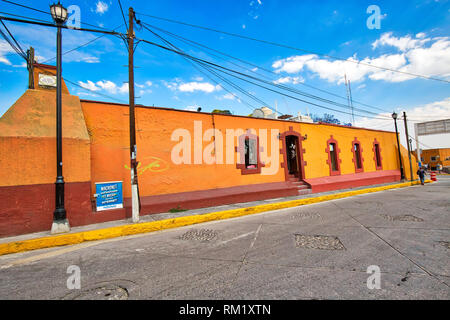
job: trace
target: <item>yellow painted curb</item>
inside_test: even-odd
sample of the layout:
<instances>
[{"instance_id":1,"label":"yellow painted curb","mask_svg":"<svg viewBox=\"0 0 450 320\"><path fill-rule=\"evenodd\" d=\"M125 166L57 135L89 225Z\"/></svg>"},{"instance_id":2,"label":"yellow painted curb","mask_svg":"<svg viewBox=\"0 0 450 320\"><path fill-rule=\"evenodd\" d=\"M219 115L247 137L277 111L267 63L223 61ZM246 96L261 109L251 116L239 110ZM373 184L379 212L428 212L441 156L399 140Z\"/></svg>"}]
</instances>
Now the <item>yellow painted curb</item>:
<instances>
[{"instance_id":1,"label":"yellow painted curb","mask_svg":"<svg viewBox=\"0 0 450 320\"><path fill-rule=\"evenodd\" d=\"M264 212L311 204L363 194L376 192L419 184L419 180L392 185L370 188L339 193L310 198L301 199L255 206L251 207L235 209L205 214L188 216L162 220L101 229L70 234L65 234L0 244L0 255L9 254L39 249L68 245L78 244L87 241L99 240L150 232L179 227L212 221L232 218ZM425 183L431 183L431 180L426 180Z\"/></svg>"}]
</instances>

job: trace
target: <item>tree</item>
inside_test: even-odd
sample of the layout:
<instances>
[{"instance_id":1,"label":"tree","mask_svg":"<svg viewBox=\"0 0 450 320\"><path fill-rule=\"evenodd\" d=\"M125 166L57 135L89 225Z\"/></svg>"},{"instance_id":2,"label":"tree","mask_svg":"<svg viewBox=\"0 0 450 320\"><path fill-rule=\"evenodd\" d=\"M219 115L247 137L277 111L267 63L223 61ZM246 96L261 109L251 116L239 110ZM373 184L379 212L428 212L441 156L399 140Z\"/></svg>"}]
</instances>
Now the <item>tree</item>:
<instances>
[{"instance_id":1,"label":"tree","mask_svg":"<svg viewBox=\"0 0 450 320\"><path fill-rule=\"evenodd\" d=\"M333 115L331 114L326 113L322 115L324 116L313 115L312 118L314 122L320 122L334 124L348 126L352 126L352 124L350 123L344 123L342 122Z\"/></svg>"}]
</instances>

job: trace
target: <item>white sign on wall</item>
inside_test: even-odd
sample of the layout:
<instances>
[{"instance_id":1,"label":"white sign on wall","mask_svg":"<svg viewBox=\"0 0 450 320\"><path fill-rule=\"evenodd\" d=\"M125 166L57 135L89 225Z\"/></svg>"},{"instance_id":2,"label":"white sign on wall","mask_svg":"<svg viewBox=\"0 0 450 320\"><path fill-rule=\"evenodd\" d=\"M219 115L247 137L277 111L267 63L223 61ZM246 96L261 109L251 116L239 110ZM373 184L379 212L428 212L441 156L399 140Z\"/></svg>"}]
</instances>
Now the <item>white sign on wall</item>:
<instances>
[{"instance_id":1,"label":"white sign on wall","mask_svg":"<svg viewBox=\"0 0 450 320\"><path fill-rule=\"evenodd\" d=\"M39 76L39 80L38 82L39 86L50 87L56 87L57 85L56 76L52 75L42 74L40 72Z\"/></svg>"}]
</instances>

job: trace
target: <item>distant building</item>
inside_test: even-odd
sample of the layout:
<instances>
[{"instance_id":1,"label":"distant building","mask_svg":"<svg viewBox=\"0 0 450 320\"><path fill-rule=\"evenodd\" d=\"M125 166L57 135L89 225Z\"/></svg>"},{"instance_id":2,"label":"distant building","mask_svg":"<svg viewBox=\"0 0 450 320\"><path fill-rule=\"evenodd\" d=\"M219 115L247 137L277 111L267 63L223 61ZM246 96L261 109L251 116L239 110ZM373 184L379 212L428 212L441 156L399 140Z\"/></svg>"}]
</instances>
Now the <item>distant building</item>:
<instances>
[{"instance_id":1,"label":"distant building","mask_svg":"<svg viewBox=\"0 0 450 320\"><path fill-rule=\"evenodd\" d=\"M443 169L446 168L450 172L450 148L439 148L436 149L421 150L421 157L420 161L423 165L427 165L429 169L433 170L437 170L437 165L441 165ZM417 158L417 152L413 151L414 156Z\"/></svg>"},{"instance_id":2,"label":"distant building","mask_svg":"<svg viewBox=\"0 0 450 320\"><path fill-rule=\"evenodd\" d=\"M253 112L250 116L256 118L275 119L277 118L275 113L270 109L267 107L261 107L263 108L255 109Z\"/></svg>"},{"instance_id":3,"label":"distant building","mask_svg":"<svg viewBox=\"0 0 450 320\"><path fill-rule=\"evenodd\" d=\"M308 123L312 123L314 122L312 118L308 115L303 115L299 112L297 117L296 117L289 119L292 121Z\"/></svg>"}]
</instances>

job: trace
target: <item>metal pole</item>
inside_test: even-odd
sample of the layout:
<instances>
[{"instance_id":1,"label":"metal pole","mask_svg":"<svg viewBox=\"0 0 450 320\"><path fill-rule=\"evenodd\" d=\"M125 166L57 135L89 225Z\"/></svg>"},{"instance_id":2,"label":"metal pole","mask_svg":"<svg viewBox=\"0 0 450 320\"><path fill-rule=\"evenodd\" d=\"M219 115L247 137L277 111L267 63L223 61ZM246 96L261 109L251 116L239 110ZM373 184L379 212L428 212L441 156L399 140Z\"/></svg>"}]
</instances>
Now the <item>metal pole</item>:
<instances>
[{"instance_id":1,"label":"metal pole","mask_svg":"<svg viewBox=\"0 0 450 320\"><path fill-rule=\"evenodd\" d=\"M421 151L419 141L418 129L418 125L416 122L414 125L415 131L416 149L417 159L419 163L420 163L422 167L423 165L421 158Z\"/></svg>"},{"instance_id":2,"label":"metal pole","mask_svg":"<svg viewBox=\"0 0 450 320\"><path fill-rule=\"evenodd\" d=\"M55 184L55 207L54 216L51 233L60 233L69 231L70 229L68 221L66 217L66 211L64 205L64 181L62 169L62 96L61 91L62 81L61 66L62 62L61 47L61 37L62 39L60 23L58 24L57 33L57 77L56 100L56 117L57 163L57 176Z\"/></svg>"},{"instance_id":3,"label":"metal pole","mask_svg":"<svg viewBox=\"0 0 450 320\"><path fill-rule=\"evenodd\" d=\"M396 117L394 120L395 125L396 139L397 139L398 155L400 164L401 180L405 179L404 171L403 166L401 154L399 138L398 130L397 126Z\"/></svg>"},{"instance_id":4,"label":"metal pole","mask_svg":"<svg viewBox=\"0 0 450 320\"><path fill-rule=\"evenodd\" d=\"M413 171L412 166L411 153L409 139L408 128L407 123L407 119L406 112L403 113L404 117L404 122L405 128L406 140L408 148L408 152L410 168L410 181L413 181Z\"/></svg>"},{"instance_id":5,"label":"metal pole","mask_svg":"<svg viewBox=\"0 0 450 320\"><path fill-rule=\"evenodd\" d=\"M128 65L129 69L129 110L130 132L130 148L131 170L131 184L132 206L132 222L139 222L139 212L140 210L139 205L138 184L136 155L137 153L136 139L135 124L135 112L134 79L134 63L133 59L134 51L134 29L133 31L134 14L133 7L129 7L129 20L128 41L129 61Z\"/></svg>"}]
</instances>

